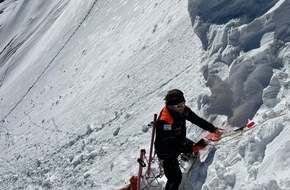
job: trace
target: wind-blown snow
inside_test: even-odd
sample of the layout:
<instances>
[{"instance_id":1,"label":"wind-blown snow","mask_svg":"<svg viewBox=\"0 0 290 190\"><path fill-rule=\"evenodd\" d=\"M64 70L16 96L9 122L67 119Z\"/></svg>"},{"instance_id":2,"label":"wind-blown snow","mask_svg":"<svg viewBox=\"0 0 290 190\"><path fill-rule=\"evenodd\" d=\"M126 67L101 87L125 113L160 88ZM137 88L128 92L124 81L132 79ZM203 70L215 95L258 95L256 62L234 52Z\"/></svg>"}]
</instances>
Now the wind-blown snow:
<instances>
[{"instance_id":1,"label":"wind-blown snow","mask_svg":"<svg viewBox=\"0 0 290 190\"><path fill-rule=\"evenodd\" d=\"M131 175L137 175L139 150L144 148L149 152L151 129L146 125L152 121L154 113L158 113L164 105L163 98L169 89L178 88L184 91L187 104L199 115L219 126L229 124L236 126L244 125L250 118L256 122L257 126L243 137L222 145L212 152L204 163L196 167L188 178L184 177L182 187L186 189L248 189L278 189L285 190L290 188L289 168L290 164L289 135L290 100L289 96L290 46L289 14L290 0L256 1L236 0L229 4L225 1L206 1L192 0L186 1L142 0L93 0L59 1L6 0L0 2L0 114L1 119L0 132L0 189L118 189L127 184ZM203 131L188 122L188 137L196 141L202 137ZM165 182L163 177L157 189L161 189Z\"/></svg>"}]
</instances>

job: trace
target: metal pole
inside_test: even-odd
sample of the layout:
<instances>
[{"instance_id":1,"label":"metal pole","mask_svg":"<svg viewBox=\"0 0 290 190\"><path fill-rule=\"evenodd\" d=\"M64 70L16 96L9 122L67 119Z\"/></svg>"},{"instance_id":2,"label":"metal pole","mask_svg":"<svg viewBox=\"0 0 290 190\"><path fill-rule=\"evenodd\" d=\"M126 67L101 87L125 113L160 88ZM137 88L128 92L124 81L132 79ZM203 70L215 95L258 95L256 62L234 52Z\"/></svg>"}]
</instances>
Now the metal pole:
<instances>
[{"instance_id":1,"label":"metal pole","mask_svg":"<svg viewBox=\"0 0 290 190\"><path fill-rule=\"evenodd\" d=\"M137 183L137 190L140 190L141 185L142 171L143 167L144 167L146 166L144 162L145 154L146 153L145 149L141 149L140 154L140 156L138 160L139 164L139 169Z\"/></svg>"},{"instance_id":2,"label":"metal pole","mask_svg":"<svg viewBox=\"0 0 290 190\"><path fill-rule=\"evenodd\" d=\"M149 160L148 167L146 173L146 178L148 179L150 176L151 169L151 165L153 157L152 156L153 152L153 148L155 136L156 128L157 114L154 114L153 126L151 140L150 151L149 156Z\"/></svg>"}]
</instances>

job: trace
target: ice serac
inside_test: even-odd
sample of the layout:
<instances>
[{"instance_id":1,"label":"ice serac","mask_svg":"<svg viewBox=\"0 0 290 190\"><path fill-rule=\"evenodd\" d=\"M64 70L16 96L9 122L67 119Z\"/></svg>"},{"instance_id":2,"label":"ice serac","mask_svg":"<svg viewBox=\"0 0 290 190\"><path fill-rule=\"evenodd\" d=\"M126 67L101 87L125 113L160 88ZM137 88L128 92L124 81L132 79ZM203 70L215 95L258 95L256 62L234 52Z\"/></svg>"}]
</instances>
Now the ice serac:
<instances>
[{"instance_id":1,"label":"ice serac","mask_svg":"<svg viewBox=\"0 0 290 190\"><path fill-rule=\"evenodd\" d=\"M206 52L204 56L204 68L202 71L207 85L211 91L211 96L203 99L209 100L203 104L207 107L207 114L222 114L227 116L231 125L236 126L243 126L253 117L263 103L267 106L274 107L280 101L277 98L280 88L287 88L287 86L281 86L278 75L282 75L284 65L282 52L286 51L287 44L290 40L290 24L289 15L290 1L267 0L265 1L260 0L256 1L236 0L229 3L225 0L205 0L189 0L188 9L195 32L199 37L203 47ZM228 76L224 75L226 69Z\"/></svg>"}]
</instances>

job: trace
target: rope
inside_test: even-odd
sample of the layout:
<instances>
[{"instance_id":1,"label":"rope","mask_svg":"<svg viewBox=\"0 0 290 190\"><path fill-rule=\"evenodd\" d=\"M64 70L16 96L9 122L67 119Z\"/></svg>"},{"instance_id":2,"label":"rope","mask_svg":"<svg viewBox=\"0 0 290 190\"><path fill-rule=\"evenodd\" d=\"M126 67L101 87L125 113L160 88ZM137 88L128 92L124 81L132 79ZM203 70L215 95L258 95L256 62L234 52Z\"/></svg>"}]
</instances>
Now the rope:
<instances>
[{"instance_id":1,"label":"rope","mask_svg":"<svg viewBox=\"0 0 290 190\"><path fill-rule=\"evenodd\" d=\"M149 174L147 173L145 173L145 176L147 185L140 190L143 190L148 187L158 187L160 184L158 180L158 178L161 178L164 174L162 168L163 168L160 161L159 160L158 158L159 164L158 162L159 168L159 174L157 175L154 174L152 170L151 170ZM155 156L156 154L155 152L154 155L152 159L152 163L154 163L156 160ZM157 185L152 185L152 184L155 180L157 183ZM148 162L149 162L146 156L145 157L145 161L146 160L148 166ZM153 177L150 177L150 173L151 173ZM150 182L149 179L152 179ZM142 179L144 176L143 174Z\"/></svg>"}]
</instances>

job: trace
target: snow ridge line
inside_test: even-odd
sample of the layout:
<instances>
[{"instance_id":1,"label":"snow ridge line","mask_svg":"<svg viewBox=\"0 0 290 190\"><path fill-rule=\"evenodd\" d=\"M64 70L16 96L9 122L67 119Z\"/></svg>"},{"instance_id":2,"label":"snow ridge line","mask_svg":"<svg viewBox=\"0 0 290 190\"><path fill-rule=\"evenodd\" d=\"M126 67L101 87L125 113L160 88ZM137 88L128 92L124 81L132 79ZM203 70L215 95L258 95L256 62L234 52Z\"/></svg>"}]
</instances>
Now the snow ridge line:
<instances>
[{"instance_id":1,"label":"snow ridge line","mask_svg":"<svg viewBox=\"0 0 290 190\"><path fill-rule=\"evenodd\" d=\"M5 50L6 49L10 46L17 35L13 37L10 41L3 49L0 53L0 56ZM0 66L1 66L1 65L0 64Z\"/></svg>"},{"instance_id":2,"label":"snow ridge line","mask_svg":"<svg viewBox=\"0 0 290 190\"><path fill-rule=\"evenodd\" d=\"M23 96L15 105L3 118L1 121L3 123L8 116L13 112L24 99L33 88L40 79L45 73L54 61L59 55L69 42L76 33L80 27L81 27L84 22L88 17L92 10L95 6L98 0L95 0L92 5L83 19L77 27L64 44L60 49L58 52L49 63L42 72L37 78L33 84L29 87L27 91Z\"/></svg>"},{"instance_id":3,"label":"snow ridge line","mask_svg":"<svg viewBox=\"0 0 290 190\"><path fill-rule=\"evenodd\" d=\"M138 96L135 101L126 108L122 108L120 113L118 116L117 113L113 119L111 119L102 125L112 124L111 123L119 119L126 111L134 106L138 101L144 97L147 97L151 95L155 92L156 92L157 89L152 89L152 90L148 92L145 94ZM173 76L174 77L165 82L159 85L158 89L162 89L164 87L179 76L183 73L187 71L188 69L192 67L192 64L189 65L185 67L185 68L175 75Z\"/></svg>"},{"instance_id":4,"label":"snow ridge line","mask_svg":"<svg viewBox=\"0 0 290 190\"><path fill-rule=\"evenodd\" d=\"M4 51L9 47L10 47L12 43L17 36L17 35L13 37L10 41L3 49L0 53L0 57ZM8 66L3 76L0 77L0 87L1 87L6 77L9 67L10 66ZM0 64L0 68L3 67L4 67L4 61L5 61L6 57L4 57L2 61L3 61L3 63ZM0 59L1 61L1 57Z\"/></svg>"},{"instance_id":5,"label":"snow ridge line","mask_svg":"<svg viewBox=\"0 0 290 190\"><path fill-rule=\"evenodd\" d=\"M162 88L168 84L179 76L186 71L193 65L191 64L189 65L183 69L180 73L178 73L166 82L165 82L162 84L161 84L159 88L161 89Z\"/></svg>"}]
</instances>

